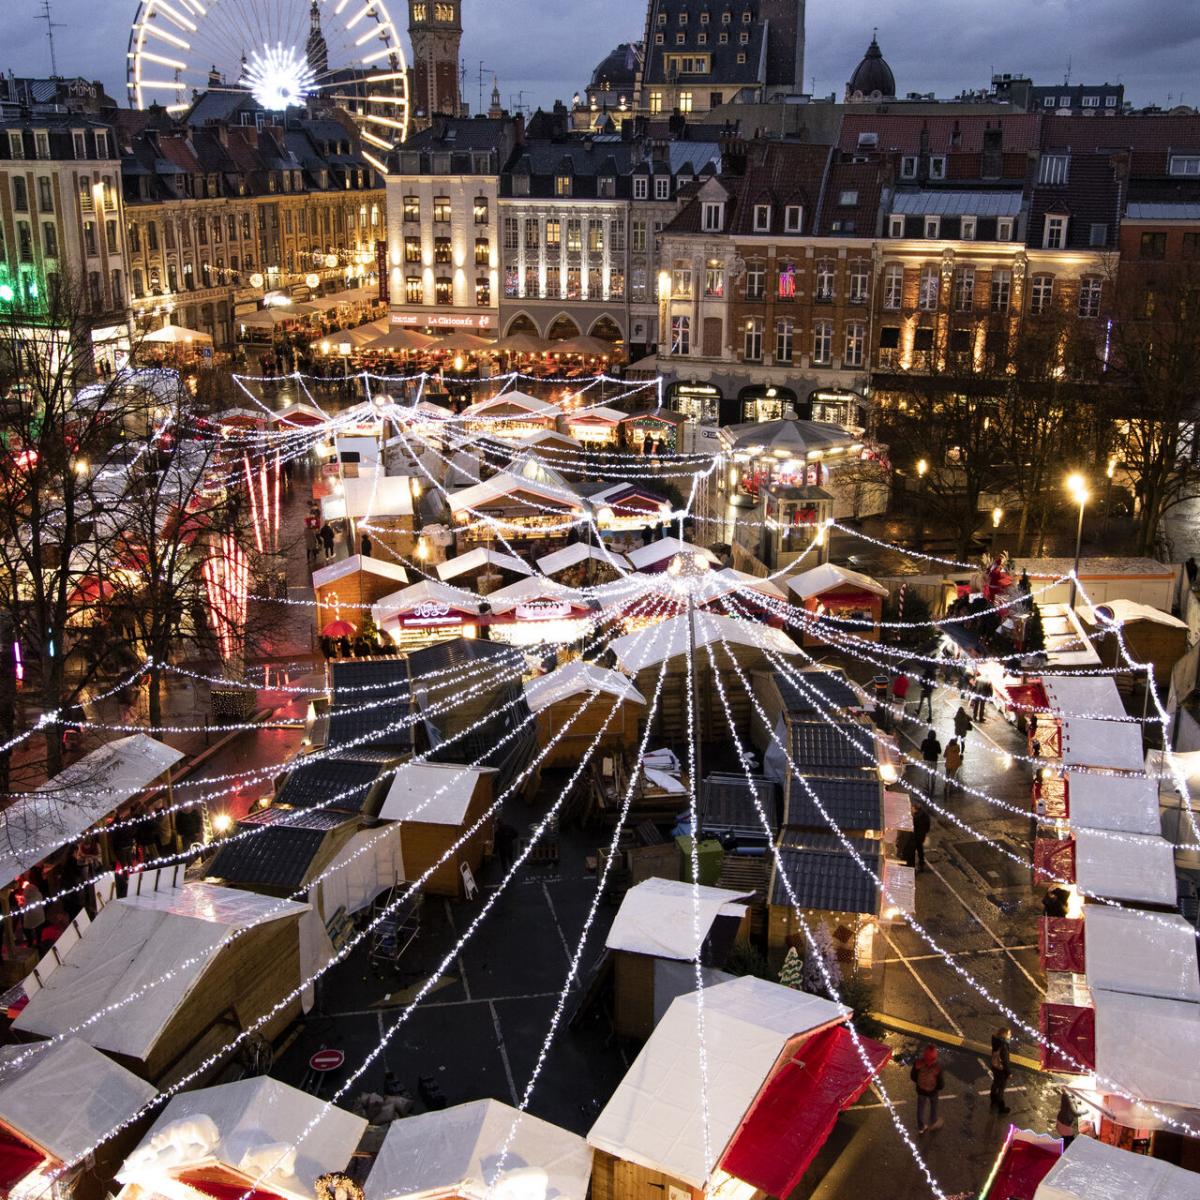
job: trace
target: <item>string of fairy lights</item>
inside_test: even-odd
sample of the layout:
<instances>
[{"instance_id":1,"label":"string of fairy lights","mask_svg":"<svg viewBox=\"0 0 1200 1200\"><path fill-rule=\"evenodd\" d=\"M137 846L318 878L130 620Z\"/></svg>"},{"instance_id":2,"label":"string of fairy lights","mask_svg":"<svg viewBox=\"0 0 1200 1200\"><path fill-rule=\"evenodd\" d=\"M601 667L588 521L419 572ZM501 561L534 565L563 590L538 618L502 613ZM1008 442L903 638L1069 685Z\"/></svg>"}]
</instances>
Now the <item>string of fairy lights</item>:
<instances>
[{"instance_id":1,"label":"string of fairy lights","mask_svg":"<svg viewBox=\"0 0 1200 1200\"><path fill-rule=\"evenodd\" d=\"M254 529L259 552L281 552L280 490L272 491L269 473L273 470L277 479L285 463L312 454L312 450L332 436L336 440L338 429L354 429L369 414L371 420L393 423L397 437L412 460L441 498L449 502L451 493L429 468L424 457L430 455L448 468L454 466L434 442L437 440L424 434L421 416L415 411L430 375L420 373L404 377L379 376L363 371L358 376L367 395L366 407L354 415L352 423L345 413L329 418L312 397L311 392L300 374L290 377L325 418L322 424L286 430L240 430L229 426L217 426L216 437L239 447L222 476L213 477L216 486L233 487L245 482L251 505L262 501L262 509L274 507L275 519L260 526L256 516ZM748 598L784 624L819 639L832 648L876 667L885 666L889 659L900 659L901 669L895 673L917 680L917 676L902 668L904 662L919 661L932 665L942 660L908 653L889 646L873 646L858 639L855 648L846 643L854 637L845 628L861 622L839 618L836 621L757 591L752 594L751 584L738 584L721 595L727 614L746 630L770 663L800 688L805 688L823 722L839 730L869 761L875 758L874 745L867 749L856 741L845 720L847 714L823 700L822 695L803 680L804 672L795 669L758 632L761 619L738 604L738 600ZM201 1078L247 1038L292 1004L331 968L342 961L440 867L450 861L454 853L501 811L501 806L546 758L602 691L592 685L584 702L550 738L483 814L452 846L319 968L195 1068L153 1097L143 1108L107 1133L86 1151L54 1172L52 1182L90 1153L166 1099ZM432 989L439 977L460 954L539 842L556 821L564 803L594 756L617 712L618 705L612 705L590 744L580 755L568 780L536 826L496 888L489 890L485 901L427 982L418 989L387 1029L381 1030L380 1038L318 1112L281 1152L276 1162L260 1169L258 1176L238 1200L249 1200L255 1190L316 1127L383 1054L388 1044ZM666 654L659 661L658 681L646 712L645 728L634 756L628 784L620 802L609 855L605 857L597 888L573 952L561 992L558 993L551 1020L518 1104L518 1111L500 1151L498 1162L488 1182L489 1195L501 1175L512 1146L517 1126L530 1101L560 1024L584 955L587 942L620 837L631 809L635 788L654 730L670 659ZM880 877L860 855L791 758L789 747L780 742L730 644L719 629L716 638L742 688L749 695L772 740L786 759L790 777L797 777L832 834L841 842L854 863L873 880L874 885L932 951L948 962L964 981L1046 1048L1064 1055L1066 1061L1083 1070L1080 1064L1010 1009L1000 998L994 996L953 955L939 946L913 915L897 905L884 877ZM639 581L633 578L637 573L625 569L607 550L602 533L586 506L549 533L586 528L614 571L630 588L631 598L636 592L640 603L649 603L650 608L637 614L653 626L651 637L639 643L643 663L653 661L653 652L666 625L665 618L679 614L679 581ZM635 479L651 484L669 476L652 467L649 472L631 465L628 456L585 450L579 456L567 446L546 447L545 458L569 473L585 472L591 477L620 484ZM462 416L440 420L448 447L454 453L474 454L484 464L494 469L506 461L511 465L530 452L542 457L542 449L515 445L488 437L461 437L457 428ZM687 805L693 831L699 828L697 789L699 731L694 697L696 680L692 649L689 647L683 665L687 696L685 703L688 781ZM841 1004L835 985L785 871L780 870L780 846L774 845L766 812L763 809L753 786L748 789L766 831L777 873L829 995ZM693 960L697 992L697 1052L701 1079L704 1160L709 1171L716 1166L710 1135L709 1093L710 1085L704 1023L704 981L701 973L699 952ZM445 700L438 700L437 711L448 711L502 679L520 678L523 667L518 654L515 661L501 666L492 661L480 665L478 678L472 678L471 669L457 671L455 683L468 680L468 686ZM1156 717L1125 719L1140 725L1158 722L1165 734L1171 718L1154 688L1153 666L1135 662L1125 641L1120 620L1104 621L1098 636L1114 636L1119 647L1125 672L1145 671L1148 690L1152 691ZM936 629L951 623L978 621L981 617L1011 613L1030 602L1030 593L1002 599L983 610L941 620L869 622L903 630ZM712 639L703 642L711 674L733 738L733 748L748 783L752 783L752 761L737 733L722 671L718 667ZM614 639L607 631L621 628L626 605L612 605L596 614L588 642L578 648L582 656L604 654ZM684 520L715 519L692 516L700 481L717 469L722 461L721 453L694 456L695 469L671 477L690 477L692 490L680 512L672 512L669 519L679 521L681 538ZM894 1126L938 1200L944 1200L944 1193L898 1114L893 1101L877 1077L875 1083ZM159 979L94 1012L84 1022L50 1040L60 1041L85 1029L195 962L177 965ZM1146 778L1172 781L1180 789L1196 836L1200 839L1184 773L1164 735L1164 760L1168 769L1160 774L1146 772ZM517 556L506 534L518 535L521 529L484 510L468 509L473 525L485 526L493 538ZM1195 1134L1185 1122L1122 1090L1120 1085L1090 1071L1114 1095L1138 1102L1168 1127ZM387 387L412 384L417 388L417 402L409 407L390 400L380 402L371 394L372 381L386 381ZM700 946L700 877L697 838L691 840L693 935ZM931 803L931 808L973 836L1024 866L1029 862L959 818ZM154 732L189 733L194 727L88 722L99 731L156 733ZM1062 721L1072 717L1104 717L1104 714L1077 713L1051 706L1017 706L1030 713L1044 713ZM570 381L576 398L594 387L624 383L606 375L594 376L590 381ZM942 771L904 752L896 743L896 752L907 764L944 781L948 778ZM877 1073L852 1021L847 1024L858 1054L870 1077ZM331 865L314 880L278 904L285 906L320 881L346 866L348 859ZM900 553L913 553L829 521L824 530L835 529ZM263 378L239 376L239 385L270 420L280 420L244 384L264 382ZM494 387L499 381L506 388L523 379L535 380L540 386L547 382L540 378L511 372L484 382ZM351 711L362 712L396 703L394 697L369 698L351 707ZM990 803L997 803L1003 809L1028 817L1028 811L990 796L983 789L965 788ZM920 553L920 558L959 570L978 571L978 566ZM397 561L426 579L434 579L419 564L399 555L389 545L387 551ZM110 695L140 679L155 664L149 659L110 693ZM488 755L482 755L422 802L421 809ZM1044 760L995 749L1007 761L1043 765ZM229 683L220 677L178 668L180 674L208 683ZM320 694L323 690L287 684L277 690L298 696ZM369 852L376 841L390 835L386 826L373 834L353 857ZM206 803L232 791L208 791L186 802L188 806ZM661 406L661 380L630 389L614 402L657 386L658 403ZM1078 583L1073 572L1045 584L1032 593L1039 596L1068 579ZM380 472L377 472L363 527L368 529ZM254 723L232 723L220 728L230 733L257 727ZM517 724L500 742L513 738L533 719L530 715ZM491 711L458 736L467 737L497 712ZM1081 896L1118 907L1120 904L1076 888ZM61 714L45 714L35 729L60 720ZM145 866L166 865L186 856L166 856ZM425 715L411 714L388 729L403 727L404 721L415 723ZM312 605L314 601L278 598L289 604ZM1072 673L1117 674L1117 668ZM636 661L622 664L635 675L641 663ZM36 1052L34 1048L17 1056L14 1066ZM403 769L404 764L381 773L381 780ZM1020 661L1020 655L999 656L994 661ZM239 773L234 787L244 786L248 773ZM240 831L228 840L261 832L259 830ZM1149 921L1158 915L1129 908ZM304 761L318 761L323 751L314 751ZM262 769L262 777L278 772L278 766ZM903 707L883 703L882 708L903 712ZM415 453L411 438L421 443L423 452ZM10 745L18 744L34 730L19 735ZM373 685L360 685L354 691L372 691ZM486 413L470 419L487 424ZM521 502L537 509L540 506L525 497ZM245 623L245 611L231 615ZM197 781L206 788L218 780ZM562 510L544 508L561 518ZM247 589L239 589L244 599L250 599ZM325 801L315 807L325 807L337 801ZM46 898L48 904L66 893ZM426 756L418 755L412 761L423 762ZM769 578L783 578L783 570ZM697 597L687 596L689 607ZM855 685L859 694L866 697L864 690ZM803 656L817 666L811 655ZM212 429L199 436L212 436ZM363 738L368 742L377 732ZM864 725L853 727L866 732ZM252 597L266 602L268 597Z\"/></svg>"}]
</instances>

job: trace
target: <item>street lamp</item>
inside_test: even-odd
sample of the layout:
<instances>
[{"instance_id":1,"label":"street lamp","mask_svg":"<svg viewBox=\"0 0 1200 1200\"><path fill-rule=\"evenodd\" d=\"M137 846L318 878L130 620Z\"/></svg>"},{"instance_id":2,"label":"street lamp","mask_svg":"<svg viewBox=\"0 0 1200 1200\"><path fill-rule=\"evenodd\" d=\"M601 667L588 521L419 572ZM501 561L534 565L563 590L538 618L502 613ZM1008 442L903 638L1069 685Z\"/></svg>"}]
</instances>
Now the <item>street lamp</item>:
<instances>
[{"instance_id":1,"label":"street lamp","mask_svg":"<svg viewBox=\"0 0 1200 1200\"><path fill-rule=\"evenodd\" d=\"M1109 456L1106 467L1106 484L1104 510L1102 529L1102 542L1107 533L1109 519L1111 508L1113 480L1118 463L1118 459L1115 454Z\"/></svg>"},{"instance_id":2,"label":"street lamp","mask_svg":"<svg viewBox=\"0 0 1200 1200\"><path fill-rule=\"evenodd\" d=\"M998 531L1004 515L1001 507L997 506L992 509L991 517L992 521L991 554L994 560Z\"/></svg>"},{"instance_id":3,"label":"street lamp","mask_svg":"<svg viewBox=\"0 0 1200 1200\"><path fill-rule=\"evenodd\" d=\"M1075 553L1074 570L1070 588L1069 605L1074 610L1076 600L1077 586L1077 579L1080 567L1082 530L1085 504L1089 498L1086 478L1078 472L1074 472L1066 477L1065 486L1068 492L1079 507Z\"/></svg>"},{"instance_id":4,"label":"street lamp","mask_svg":"<svg viewBox=\"0 0 1200 1200\"><path fill-rule=\"evenodd\" d=\"M692 834L695 847L699 847L702 834L700 810L701 750L701 739L699 727L699 689L695 660L696 648L695 601L697 592L705 580L709 567L707 555L697 552L686 551L675 554L666 570L676 592L686 596L689 638L687 650L691 674L692 735L694 763L691 783L695 822Z\"/></svg>"},{"instance_id":5,"label":"street lamp","mask_svg":"<svg viewBox=\"0 0 1200 1200\"><path fill-rule=\"evenodd\" d=\"M927 460L922 457L915 465L920 482L919 493L919 505L920 509L918 535L918 545L923 547L925 538L926 506L926 477L929 465Z\"/></svg>"}]
</instances>

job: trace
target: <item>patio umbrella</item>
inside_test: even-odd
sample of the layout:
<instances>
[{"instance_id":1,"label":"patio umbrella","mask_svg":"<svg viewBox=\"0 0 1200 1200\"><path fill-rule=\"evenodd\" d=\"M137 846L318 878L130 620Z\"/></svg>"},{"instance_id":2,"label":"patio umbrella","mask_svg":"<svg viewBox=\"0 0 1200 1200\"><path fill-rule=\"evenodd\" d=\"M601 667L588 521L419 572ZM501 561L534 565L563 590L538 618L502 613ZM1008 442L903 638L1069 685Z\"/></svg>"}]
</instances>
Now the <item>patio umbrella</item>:
<instances>
[{"instance_id":1,"label":"patio umbrella","mask_svg":"<svg viewBox=\"0 0 1200 1200\"><path fill-rule=\"evenodd\" d=\"M365 351L414 351L424 349L435 343L439 339L399 326L393 326L378 336L362 343L359 348Z\"/></svg>"},{"instance_id":2,"label":"patio umbrella","mask_svg":"<svg viewBox=\"0 0 1200 1200\"><path fill-rule=\"evenodd\" d=\"M430 344L429 348L434 351L469 352L494 348L495 343L491 341L463 331L456 331L437 340Z\"/></svg>"},{"instance_id":3,"label":"patio umbrella","mask_svg":"<svg viewBox=\"0 0 1200 1200\"><path fill-rule=\"evenodd\" d=\"M209 334L203 332L177 325L166 325L161 328L145 335L143 339L144 343L171 344L177 344L184 345L196 342L211 344L213 340Z\"/></svg>"},{"instance_id":4,"label":"patio umbrella","mask_svg":"<svg viewBox=\"0 0 1200 1200\"><path fill-rule=\"evenodd\" d=\"M94 604L110 598L115 594L115 589L112 584L94 575L86 575L81 577L68 597L68 606L87 605Z\"/></svg>"},{"instance_id":5,"label":"patio umbrella","mask_svg":"<svg viewBox=\"0 0 1200 1200\"><path fill-rule=\"evenodd\" d=\"M518 333L501 339L492 345L491 349L500 352L523 354L532 354L543 353L551 348L552 343L529 333Z\"/></svg>"},{"instance_id":6,"label":"patio umbrella","mask_svg":"<svg viewBox=\"0 0 1200 1200\"><path fill-rule=\"evenodd\" d=\"M356 629L354 625L347 621L342 619L337 619L326 625L322 632L322 636L333 638L348 637L353 637L356 633Z\"/></svg>"},{"instance_id":7,"label":"patio umbrella","mask_svg":"<svg viewBox=\"0 0 1200 1200\"><path fill-rule=\"evenodd\" d=\"M835 445L845 445L852 440L852 435L842 427L828 423L797 419L780 419L761 423L746 423L741 433L742 426L731 427L734 434L733 449L775 453L780 456L803 457L810 451L823 450Z\"/></svg>"},{"instance_id":8,"label":"patio umbrella","mask_svg":"<svg viewBox=\"0 0 1200 1200\"><path fill-rule=\"evenodd\" d=\"M562 355L576 355L590 357L616 357L618 353L617 347L613 344L598 338L585 335L551 342L549 348L553 352Z\"/></svg>"},{"instance_id":9,"label":"patio umbrella","mask_svg":"<svg viewBox=\"0 0 1200 1200\"><path fill-rule=\"evenodd\" d=\"M316 336L312 339L313 344L327 342L336 347L339 343L349 342L354 349L362 348L363 344L378 337L388 329L388 318L384 317L350 329L334 331L330 333Z\"/></svg>"}]
</instances>

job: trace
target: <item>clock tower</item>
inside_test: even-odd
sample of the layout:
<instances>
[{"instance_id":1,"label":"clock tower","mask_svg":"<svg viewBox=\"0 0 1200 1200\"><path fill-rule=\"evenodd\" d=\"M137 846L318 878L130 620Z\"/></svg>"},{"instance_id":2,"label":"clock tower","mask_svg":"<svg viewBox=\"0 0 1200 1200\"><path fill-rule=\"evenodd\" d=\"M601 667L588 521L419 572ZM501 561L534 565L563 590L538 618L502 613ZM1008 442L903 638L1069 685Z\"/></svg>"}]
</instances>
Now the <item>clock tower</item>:
<instances>
[{"instance_id":1,"label":"clock tower","mask_svg":"<svg viewBox=\"0 0 1200 1200\"><path fill-rule=\"evenodd\" d=\"M459 63L462 34L461 0L409 0L409 31L413 54L411 103L415 117L428 121L434 114L456 116L461 114Z\"/></svg>"}]
</instances>

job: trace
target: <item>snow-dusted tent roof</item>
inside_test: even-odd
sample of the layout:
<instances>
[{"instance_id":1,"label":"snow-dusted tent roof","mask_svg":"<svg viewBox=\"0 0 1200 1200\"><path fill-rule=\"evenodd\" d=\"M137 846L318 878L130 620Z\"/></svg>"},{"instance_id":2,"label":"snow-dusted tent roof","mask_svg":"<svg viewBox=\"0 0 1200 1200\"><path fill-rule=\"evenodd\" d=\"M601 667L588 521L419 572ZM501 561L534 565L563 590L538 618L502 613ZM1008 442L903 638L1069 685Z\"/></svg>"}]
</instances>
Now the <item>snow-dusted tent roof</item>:
<instances>
[{"instance_id":1,"label":"snow-dusted tent roof","mask_svg":"<svg viewBox=\"0 0 1200 1200\"><path fill-rule=\"evenodd\" d=\"M1157 787L1155 781L1144 776L1128 775L1104 775L1082 771L1070 771L1066 773L1070 823L1076 829L1095 829L1151 835L1161 834L1161 827Z\"/></svg>"},{"instance_id":2,"label":"snow-dusted tent roof","mask_svg":"<svg viewBox=\"0 0 1200 1200\"><path fill-rule=\"evenodd\" d=\"M1045 1176L1034 1194L1034 1200L1200 1200L1200 1175L1162 1160L1109 1145L1091 1137L1077 1137Z\"/></svg>"},{"instance_id":3,"label":"snow-dusted tent roof","mask_svg":"<svg viewBox=\"0 0 1200 1200\"><path fill-rule=\"evenodd\" d=\"M449 498L449 505L452 515L480 508L492 502L517 493L524 493L532 497L533 504L519 498L513 502L524 504L533 516L542 510L533 506L538 504L557 509L572 508L583 508L579 497L565 488L561 488L509 472L502 472L484 481L463 489Z\"/></svg>"},{"instance_id":4,"label":"snow-dusted tent roof","mask_svg":"<svg viewBox=\"0 0 1200 1200\"><path fill-rule=\"evenodd\" d=\"M168 886L162 872L160 890L154 890L150 874L141 893L110 901L64 954L15 1021L14 1028L50 1038L101 1011L104 1015L86 1028L86 1040L95 1047L141 1060L147 1057L167 1025L235 930L295 917L307 911L309 906L245 891L198 883ZM165 974L170 976L147 990L137 1003L104 1012L106 1006Z\"/></svg>"},{"instance_id":5,"label":"snow-dusted tent roof","mask_svg":"<svg viewBox=\"0 0 1200 1200\"><path fill-rule=\"evenodd\" d=\"M600 562L612 565L619 569L628 569L630 564L624 555L614 551L588 545L582 542L575 542L536 560L537 566L547 575L552 575L592 558Z\"/></svg>"},{"instance_id":6,"label":"snow-dusted tent roof","mask_svg":"<svg viewBox=\"0 0 1200 1200\"><path fill-rule=\"evenodd\" d=\"M408 762L399 767L393 777L379 814L382 819L454 826L462 824L481 776L495 773L495 768L419 762Z\"/></svg>"},{"instance_id":7,"label":"snow-dusted tent roof","mask_svg":"<svg viewBox=\"0 0 1200 1200\"><path fill-rule=\"evenodd\" d=\"M523 449L536 451L540 447L549 446L572 452L583 450L582 443L566 434L554 429L540 429L525 435L515 441L515 445Z\"/></svg>"},{"instance_id":8,"label":"snow-dusted tent roof","mask_svg":"<svg viewBox=\"0 0 1200 1200\"><path fill-rule=\"evenodd\" d=\"M694 993L675 999L588 1134L591 1147L703 1188L715 1163L705 1159L704 1115L699 1057L697 1053L697 997ZM718 1160L789 1040L843 1020L843 1010L831 1001L747 975L703 991L709 1080L720 1082L708 1088L709 1147Z\"/></svg>"},{"instance_id":9,"label":"snow-dusted tent roof","mask_svg":"<svg viewBox=\"0 0 1200 1200\"><path fill-rule=\"evenodd\" d=\"M1095 1057L1096 1073L1142 1100L1200 1109L1200 1074L1184 1065L1200 1063L1200 1004L1101 990L1091 993L1095 1012ZM1106 1090L1103 1083L1096 1084L1101 1091Z\"/></svg>"},{"instance_id":10,"label":"snow-dusted tent roof","mask_svg":"<svg viewBox=\"0 0 1200 1200\"><path fill-rule=\"evenodd\" d=\"M312 586L316 589L334 582L360 571L401 582L408 582L408 575L404 567L397 563L387 559L358 555L353 555L312 572Z\"/></svg>"},{"instance_id":11,"label":"snow-dusted tent roof","mask_svg":"<svg viewBox=\"0 0 1200 1200\"><path fill-rule=\"evenodd\" d=\"M87 1153L117 1126L129 1119L157 1093L155 1088L76 1037L54 1044L18 1045L0 1048L0 1120L61 1164ZM11 1063L19 1055L24 1061L17 1065Z\"/></svg>"},{"instance_id":12,"label":"snow-dusted tent roof","mask_svg":"<svg viewBox=\"0 0 1200 1200\"><path fill-rule=\"evenodd\" d=\"M372 607L372 613L377 625L398 613L406 611L422 603L445 604L462 611L478 614L481 597L471 592L434 580L423 579L414 584L384 597Z\"/></svg>"},{"instance_id":13,"label":"snow-dusted tent roof","mask_svg":"<svg viewBox=\"0 0 1200 1200\"><path fill-rule=\"evenodd\" d=\"M804 600L838 589L849 589L863 591L883 597L888 596L888 589L867 575L827 561L818 566L787 579L788 589Z\"/></svg>"},{"instance_id":14,"label":"snow-dusted tent roof","mask_svg":"<svg viewBox=\"0 0 1200 1200\"><path fill-rule=\"evenodd\" d=\"M690 638L687 615L681 615L611 641L610 647L618 665L630 673L661 663L664 658L670 658L685 653L690 643ZM797 644L781 630L769 626L756 624L748 628L749 623L719 614L699 610L695 615L696 643L699 648L723 640L732 644L759 649L778 654L800 654Z\"/></svg>"},{"instance_id":15,"label":"snow-dusted tent roof","mask_svg":"<svg viewBox=\"0 0 1200 1200\"><path fill-rule=\"evenodd\" d=\"M363 1189L367 1200L401 1200L406 1197L453 1196L482 1200L489 1196L509 1200L529 1194L551 1200L584 1200L590 1184L592 1151L583 1138L495 1100L483 1099L392 1123ZM508 1152L503 1171L498 1177L499 1153L507 1145Z\"/></svg>"},{"instance_id":16,"label":"snow-dusted tent roof","mask_svg":"<svg viewBox=\"0 0 1200 1200\"><path fill-rule=\"evenodd\" d=\"M623 898L606 940L606 948L666 958L691 961L697 957L713 924L719 916L742 917L747 910L744 905L730 902L749 898L753 893L740 893L673 880L650 878L629 889ZM694 906L699 904L699 939L695 934Z\"/></svg>"},{"instance_id":17,"label":"snow-dusted tent roof","mask_svg":"<svg viewBox=\"0 0 1200 1200\"><path fill-rule=\"evenodd\" d=\"M712 551L689 542L673 537L667 537L635 548L627 553L627 558L635 569L640 570L663 561L683 552L703 555L712 566L719 566L719 559Z\"/></svg>"},{"instance_id":18,"label":"snow-dusted tent roof","mask_svg":"<svg viewBox=\"0 0 1200 1200\"><path fill-rule=\"evenodd\" d=\"M771 580L754 576L730 567L715 571L709 571L701 578L697 591L697 600L711 600L732 595L744 602L752 598L753 592L784 602L787 598L785 592Z\"/></svg>"},{"instance_id":19,"label":"snow-dusted tent roof","mask_svg":"<svg viewBox=\"0 0 1200 1200\"><path fill-rule=\"evenodd\" d=\"M1078 828L1074 833L1076 865L1076 883L1088 893L1118 901L1154 904L1173 907L1177 901L1174 860L1171 844L1160 836L1127 835L1118 840L1098 832Z\"/></svg>"},{"instance_id":20,"label":"snow-dusted tent roof","mask_svg":"<svg viewBox=\"0 0 1200 1200\"><path fill-rule=\"evenodd\" d=\"M1187 623L1179 618L1152 606L1127 599L1112 599L1091 607L1087 612L1092 624L1110 623L1116 621L1123 623L1127 622L1148 621L1176 628L1187 629Z\"/></svg>"},{"instance_id":21,"label":"snow-dusted tent roof","mask_svg":"<svg viewBox=\"0 0 1200 1200\"><path fill-rule=\"evenodd\" d=\"M1143 769L1144 753L1140 726L1130 723L1067 717L1062 721L1062 760L1065 765L1123 770L1139 772Z\"/></svg>"},{"instance_id":22,"label":"snow-dusted tent roof","mask_svg":"<svg viewBox=\"0 0 1200 1200\"><path fill-rule=\"evenodd\" d=\"M561 411L558 406L518 390L509 390L477 402L463 410L460 417L465 420L494 417L501 420L505 416L511 415L503 410L511 410L538 416L557 417Z\"/></svg>"},{"instance_id":23,"label":"snow-dusted tent roof","mask_svg":"<svg viewBox=\"0 0 1200 1200\"><path fill-rule=\"evenodd\" d=\"M315 1196L314 1181L321 1174L345 1170L368 1124L365 1120L334 1106L322 1115L324 1100L265 1075L175 1095L137 1147L128 1155L117 1177L122 1184L137 1183L146 1190L174 1197L187 1193L174 1183L181 1176L198 1169L223 1167L242 1177L263 1190L296 1200L310 1200ZM319 1120L296 1145L296 1139L317 1116Z\"/></svg>"},{"instance_id":24,"label":"snow-dusted tent roof","mask_svg":"<svg viewBox=\"0 0 1200 1200\"><path fill-rule=\"evenodd\" d=\"M532 568L524 560L500 551L477 547L462 554L437 564L438 577L443 581L449 580L459 576L488 566L492 566L527 576L533 573Z\"/></svg>"},{"instance_id":25,"label":"snow-dusted tent roof","mask_svg":"<svg viewBox=\"0 0 1200 1200\"><path fill-rule=\"evenodd\" d=\"M559 701L594 691L614 696L623 701L645 705L645 698L628 677L618 672L576 659L549 673L526 681L524 688L529 711L536 713Z\"/></svg>"},{"instance_id":26,"label":"snow-dusted tent roof","mask_svg":"<svg viewBox=\"0 0 1200 1200\"><path fill-rule=\"evenodd\" d=\"M1114 681L1111 676L1066 676L1044 675L1041 680L1050 707L1066 715L1118 718L1124 718L1127 714Z\"/></svg>"},{"instance_id":27,"label":"snow-dusted tent roof","mask_svg":"<svg viewBox=\"0 0 1200 1200\"><path fill-rule=\"evenodd\" d=\"M588 601L582 592L540 575L529 575L486 595L494 614L507 613L519 605L532 600L553 599L568 602L574 607L588 608Z\"/></svg>"},{"instance_id":28,"label":"snow-dusted tent roof","mask_svg":"<svg viewBox=\"0 0 1200 1200\"><path fill-rule=\"evenodd\" d=\"M75 762L31 794L19 798L3 812L4 833L0 841L0 886L5 886L60 847L75 840L82 833L149 786L183 757L183 753L142 733L110 741Z\"/></svg>"},{"instance_id":29,"label":"snow-dusted tent roof","mask_svg":"<svg viewBox=\"0 0 1200 1200\"><path fill-rule=\"evenodd\" d=\"M1089 989L1100 989L1200 1003L1200 969L1194 928L1180 915L1157 914L1152 921L1137 912L1101 905L1092 905L1086 911L1086 978Z\"/></svg>"}]
</instances>

